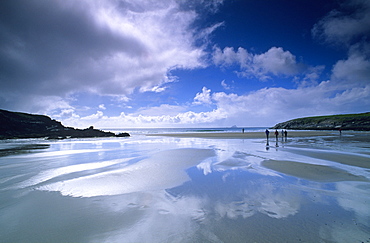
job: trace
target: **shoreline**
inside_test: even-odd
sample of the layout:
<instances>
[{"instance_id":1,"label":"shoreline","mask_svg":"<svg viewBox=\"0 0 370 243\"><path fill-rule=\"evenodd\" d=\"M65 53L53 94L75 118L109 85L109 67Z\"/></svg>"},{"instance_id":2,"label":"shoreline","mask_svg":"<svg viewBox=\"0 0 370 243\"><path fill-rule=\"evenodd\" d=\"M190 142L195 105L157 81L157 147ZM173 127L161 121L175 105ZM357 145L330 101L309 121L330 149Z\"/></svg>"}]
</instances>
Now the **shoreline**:
<instances>
[{"instance_id":1,"label":"shoreline","mask_svg":"<svg viewBox=\"0 0 370 243\"><path fill-rule=\"evenodd\" d=\"M265 132L244 132L246 133L238 132L234 132L236 133L230 132L215 133L207 132L196 132L198 133L192 132L194 133L166 133L150 134L146 134L146 136L162 136L171 137L194 138L210 138L233 139L257 139L266 138ZM287 137L304 137L325 136L340 136L340 133L337 131L288 131ZM269 139L275 139L274 131L270 129ZM341 135L348 134L353 134L347 131ZM280 130L278 138L282 138Z\"/></svg>"}]
</instances>

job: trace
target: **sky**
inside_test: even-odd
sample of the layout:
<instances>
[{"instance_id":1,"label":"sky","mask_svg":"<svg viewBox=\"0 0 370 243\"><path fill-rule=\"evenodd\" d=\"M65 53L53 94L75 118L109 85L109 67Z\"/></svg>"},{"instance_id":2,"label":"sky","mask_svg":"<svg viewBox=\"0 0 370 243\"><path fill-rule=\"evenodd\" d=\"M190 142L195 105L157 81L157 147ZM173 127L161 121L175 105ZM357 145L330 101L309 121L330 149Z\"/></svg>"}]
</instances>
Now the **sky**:
<instances>
[{"instance_id":1,"label":"sky","mask_svg":"<svg viewBox=\"0 0 370 243\"><path fill-rule=\"evenodd\" d=\"M13 0L0 2L0 109L47 115L69 126L84 128L92 125L97 128L174 127L229 127L272 126L279 122L307 116L370 112L370 0L134 0L102 0L98 1L82 0Z\"/></svg>"}]
</instances>

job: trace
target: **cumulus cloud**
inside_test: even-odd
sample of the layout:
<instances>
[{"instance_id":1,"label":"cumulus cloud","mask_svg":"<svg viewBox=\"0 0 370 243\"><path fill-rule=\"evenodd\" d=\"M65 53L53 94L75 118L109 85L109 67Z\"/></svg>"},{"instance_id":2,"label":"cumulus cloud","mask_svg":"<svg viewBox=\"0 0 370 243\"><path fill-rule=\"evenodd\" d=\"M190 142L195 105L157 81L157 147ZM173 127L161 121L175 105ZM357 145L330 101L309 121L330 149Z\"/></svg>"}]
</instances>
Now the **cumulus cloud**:
<instances>
[{"instance_id":1,"label":"cumulus cloud","mask_svg":"<svg viewBox=\"0 0 370 243\"><path fill-rule=\"evenodd\" d=\"M190 111L187 106L180 106L160 105L162 106L145 109L141 109L139 112L131 113L126 113L122 112L119 116L107 116L101 111L97 111L97 113L84 117L75 116L71 114L69 117L63 119L62 123L67 126L71 126L81 128L89 127L92 123L96 128L108 128L137 127L194 127L214 125L227 118L228 118L228 113L221 109L215 109L210 111L196 112Z\"/></svg>"},{"instance_id":2,"label":"cumulus cloud","mask_svg":"<svg viewBox=\"0 0 370 243\"><path fill-rule=\"evenodd\" d=\"M126 96L137 90L141 92L161 92L165 90L166 83L173 82L176 78L170 76L170 71L176 69L193 69L205 66L203 47L195 44L200 34L191 27L197 17L197 13L191 9L182 8L180 2L172 0L162 1L134 1L130 0L120 1L58 1L16 0L2 3L0 7L2 13L8 13L0 15L0 33L2 37L0 41L0 96L10 104L14 100L11 94L21 99L23 94L31 95L64 97L69 94L76 92L91 92L104 95ZM201 37L206 38L214 29L210 28ZM216 6L221 1L216 1L212 6Z\"/></svg>"},{"instance_id":3,"label":"cumulus cloud","mask_svg":"<svg viewBox=\"0 0 370 243\"><path fill-rule=\"evenodd\" d=\"M214 51L212 56L214 64L222 67L226 67L234 65L240 66L240 70L239 74L246 77L254 76L262 80L270 79L272 75L277 76L282 75L287 76L291 76L296 74L303 69L302 64L297 63L296 58L292 53L288 51L284 51L282 47L274 47L270 48L267 52L260 54L254 54L250 53L245 49L240 46L236 52L233 47L226 47L222 50L218 47L214 47Z\"/></svg>"},{"instance_id":4,"label":"cumulus cloud","mask_svg":"<svg viewBox=\"0 0 370 243\"><path fill-rule=\"evenodd\" d=\"M349 55L348 59L344 60L340 60L333 66L332 75L332 79L339 82L348 84L348 86L370 84L370 60L366 58L362 53L356 52Z\"/></svg>"},{"instance_id":5,"label":"cumulus cloud","mask_svg":"<svg viewBox=\"0 0 370 243\"><path fill-rule=\"evenodd\" d=\"M370 85L360 86L345 89L335 82L328 80L315 85L305 86L301 86L295 89L277 88L264 88L247 94L239 95L234 93L214 92L204 86L201 92L196 94L194 101L197 105L206 107L203 111L196 112L189 110L191 108L186 105L180 105L176 106L166 105L144 109L137 112L128 114L124 113L116 117L108 117L103 115L102 111L83 119L83 123L81 123L81 119L72 117L64 120L64 123L70 126L88 127L90 123L97 127L104 128L108 128L121 127L123 123L126 127L149 126L155 127L212 126L230 126L236 124L243 126L272 126L278 121L284 121L289 119L308 116L334 114L352 112L361 112L367 109L370 105ZM210 108L209 104L211 104L216 108Z\"/></svg>"},{"instance_id":6,"label":"cumulus cloud","mask_svg":"<svg viewBox=\"0 0 370 243\"><path fill-rule=\"evenodd\" d=\"M201 93L197 93L195 97L194 98L193 104L197 105L204 104L212 104L210 93L211 93L211 90L206 88L207 87L203 87Z\"/></svg>"},{"instance_id":7,"label":"cumulus cloud","mask_svg":"<svg viewBox=\"0 0 370 243\"><path fill-rule=\"evenodd\" d=\"M288 51L285 51L281 48L273 47L265 53L258 55L254 55L254 62L256 66L259 73L271 73L275 75L283 74L288 76L293 75L297 73L299 68L298 67L295 56Z\"/></svg>"},{"instance_id":8,"label":"cumulus cloud","mask_svg":"<svg viewBox=\"0 0 370 243\"><path fill-rule=\"evenodd\" d=\"M340 44L348 49L348 56L334 63L326 81L320 78L325 66L319 65L314 67L302 64L293 53L282 47L272 47L264 53L253 53L242 47L235 49L231 47L220 48L216 45L210 53L206 53L211 34L224 23L217 23L200 30L194 24L199 16L199 7L215 13L222 0L206 1L182 1L171 0L161 1L127 0L90 1L86 0L76 1L69 0L63 1L12 0L3 2L0 6L0 21L0 106L16 110L56 115L52 118L60 118L65 125L80 127L96 126L100 128L130 126L228 126L236 124L255 126L273 125L275 122L302 116L366 111L370 105L370 50L369 37L370 3L365 0L350 0L340 6L344 9L332 11L312 28L313 37L321 38L327 42ZM235 70L240 78L256 78L260 80L291 78L296 87L291 89L281 87L263 88L247 93L230 93L234 88L224 80L220 83L225 92L214 92L206 87L181 104L159 104L154 107L139 108L131 113L124 112L116 116L108 116L112 104L102 105L107 100L95 102L93 114L83 115L71 104L76 102L71 97L80 92L111 97L118 107L131 107L139 104L125 104L135 99L131 95L140 92L162 93L168 90L169 83L179 81L170 72L179 69L205 68L210 60L218 68Z\"/></svg>"},{"instance_id":9,"label":"cumulus cloud","mask_svg":"<svg viewBox=\"0 0 370 243\"><path fill-rule=\"evenodd\" d=\"M333 66L330 81L330 88L336 90L334 96L330 100L336 104L341 104L344 109L352 106L355 111L361 106L363 111L368 110L369 102L370 66L370 46L369 42L370 34L370 2L366 0L351 0L341 3L340 8L332 11L315 25L312 30L313 37L323 39L326 43L330 43L339 45L348 49L348 55L346 59L338 60Z\"/></svg>"},{"instance_id":10,"label":"cumulus cloud","mask_svg":"<svg viewBox=\"0 0 370 243\"><path fill-rule=\"evenodd\" d=\"M234 64L238 64L242 67L245 67L248 63L252 63L253 61L253 55L249 53L248 52L247 50L241 47L240 46L236 52L233 47L225 47L222 51L219 47L215 46L214 49L213 56L212 56L214 64L225 67L226 66L230 66Z\"/></svg>"}]
</instances>

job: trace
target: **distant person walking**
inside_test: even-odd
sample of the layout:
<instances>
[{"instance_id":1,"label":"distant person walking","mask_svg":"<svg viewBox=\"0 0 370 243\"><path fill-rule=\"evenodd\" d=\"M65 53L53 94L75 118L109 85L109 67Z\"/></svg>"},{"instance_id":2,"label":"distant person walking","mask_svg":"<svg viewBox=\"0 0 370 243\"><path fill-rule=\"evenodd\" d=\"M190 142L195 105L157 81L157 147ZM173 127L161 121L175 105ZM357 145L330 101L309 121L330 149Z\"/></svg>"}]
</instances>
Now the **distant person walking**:
<instances>
[{"instance_id":1,"label":"distant person walking","mask_svg":"<svg viewBox=\"0 0 370 243\"><path fill-rule=\"evenodd\" d=\"M275 133L276 141L278 138L279 132L276 130Z\"/></svg>"},{"instance_id":2,"label":"distant person walking","mask_svg":"<svg viewBox=\"0 0 370 243\"><path fill-rule=\"evenodd\" d=\"M287 130L285 130L284 133L285 138L287 138Z\"/></svg>"},{"instance_id":3,"label":"distant person walking","mask_svg":"<svg viewBox=\"0 0 370 243\"><path fill-rule=\"evenodd\" d=\"M269 139L269 130L267 129L266 128L265 132L267 140Z\"/></svg>"}]
</instances>

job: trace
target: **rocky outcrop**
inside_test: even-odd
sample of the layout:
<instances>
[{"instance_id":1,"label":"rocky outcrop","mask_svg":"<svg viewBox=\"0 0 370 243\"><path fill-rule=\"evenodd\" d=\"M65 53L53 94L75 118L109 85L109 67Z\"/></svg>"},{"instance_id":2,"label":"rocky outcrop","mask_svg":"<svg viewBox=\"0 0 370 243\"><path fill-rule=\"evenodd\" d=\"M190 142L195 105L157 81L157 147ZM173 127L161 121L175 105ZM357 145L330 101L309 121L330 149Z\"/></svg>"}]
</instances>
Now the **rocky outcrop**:
<instances>
[{"instance_id":1,"label":"rocky outcrop","mask_svg":"<svg viewBox=\"0 0 370 243\"><path fill-rule=\"evenodd\" d=\"M276 124L272 129L282 129L305 130L336 130L340 129L345 130L357 130L370 131L370 112L366 112L368 113L339 115L325 116L310 117L302 118L295 119L280 123Z\"/></svg>"},{"instance_id":2,"label":"rocky outcrop","mask_svg":"<svg viewBox=\"0 0 370 243\"><path fill-rule=\"evenodd\" d=\"M127 133L122 133L117 135L111 132L106 132L93 128L92 126L86 129L77 129L70 127L66 127L61 124L61 122L54 120L47 116L30 114L17 112L12 112L4 110L0 110L0 139L19 138L38 138L47 137L50 139L75 138L100 137L112 137L116 136L123 137L131 136Z\"/></svg>"}]
</instances>

